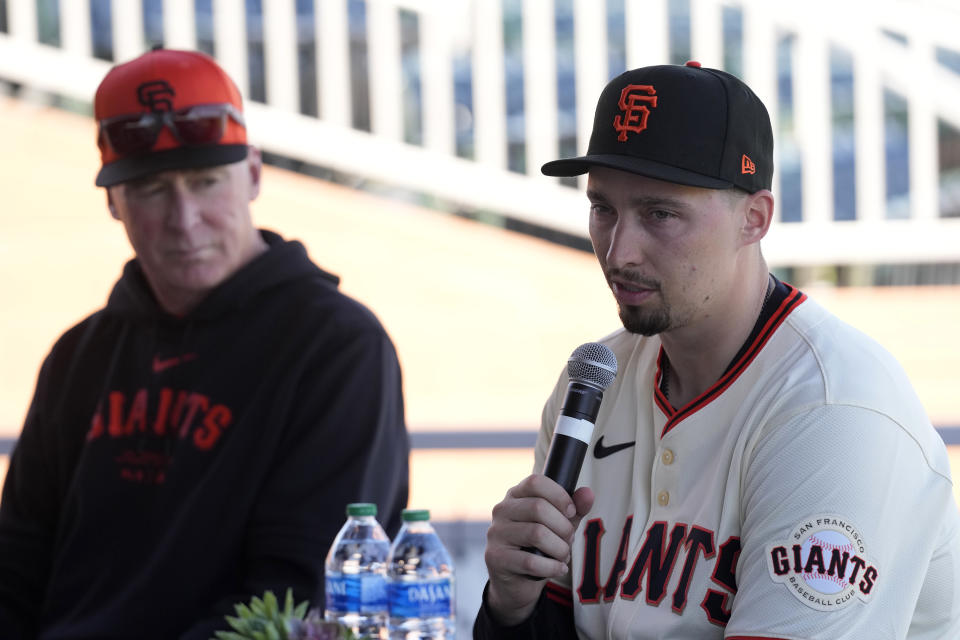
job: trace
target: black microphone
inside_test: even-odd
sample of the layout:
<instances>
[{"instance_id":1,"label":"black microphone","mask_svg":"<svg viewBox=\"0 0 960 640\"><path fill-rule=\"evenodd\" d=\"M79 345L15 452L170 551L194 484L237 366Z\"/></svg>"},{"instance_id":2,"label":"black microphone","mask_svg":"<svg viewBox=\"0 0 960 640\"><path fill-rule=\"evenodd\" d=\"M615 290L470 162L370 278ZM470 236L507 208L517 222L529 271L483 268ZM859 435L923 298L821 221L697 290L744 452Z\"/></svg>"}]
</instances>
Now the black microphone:
<instances>
[{"instance_id":1,"label":"black microphone","mask_svg":"<svg viewBox=\"0 0 960 640\"><path fill-rule=\"evenodd\" d=\"M542 473L561 485L571 496L574 492L581 468L591 440L593 430L605 389L613 382L617 373L617 361L613 352L606 346L598 343L586 343L576 348L568 359L567 372L569 381L561 410L556 422L553 436ZM537 549L530 547L523 550L540 555L545 555ZM532 576L526 576L534 580L544 579Z\"/></svg>"},{"instance_id":2,"label":"black microphone","mask_svg":"<svg viewBox=\"0 0 960 640\"><path fill-rule=\"evenodd\" d=\"M613 352L606 346L598 343L589 343L579 346L568 359L567 370L569 381L561 410L556 422L554 433L542 473L557 482L570 494L574 492L583 461L588 450L604 391L613 381L617 373L617 361Z\"/></svg>"}]
</instances>

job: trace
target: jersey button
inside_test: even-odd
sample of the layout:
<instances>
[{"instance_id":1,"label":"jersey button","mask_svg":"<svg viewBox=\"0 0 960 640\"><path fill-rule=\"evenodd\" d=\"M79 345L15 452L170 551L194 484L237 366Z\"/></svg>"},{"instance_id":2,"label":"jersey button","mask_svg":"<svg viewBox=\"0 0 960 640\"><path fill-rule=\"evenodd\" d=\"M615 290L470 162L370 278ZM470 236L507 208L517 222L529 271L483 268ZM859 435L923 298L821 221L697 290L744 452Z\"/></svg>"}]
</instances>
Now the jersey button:
<instances>
[{"instance_id":1,"label":"jersey button","mask_svg":"<svg viewBox=\"0 0 960 640\"><path fill-rule=\"evenodd\" d=\"M665 449L661 455L661 460L663 464L669 466L674 462L675 457L673 452L669 449Z\"/></svg>"},{"instance_id":2,"label":"jersey button","mask_svg":"<svg viewBox=\"0 0 960 640\"><path fill-rule=\"evenodd\" d=\"M657 501L659 505L664 507L668 505L670 497L668 492L664 490L659 493L657 497Z\"/></svg>"}]
</instances>

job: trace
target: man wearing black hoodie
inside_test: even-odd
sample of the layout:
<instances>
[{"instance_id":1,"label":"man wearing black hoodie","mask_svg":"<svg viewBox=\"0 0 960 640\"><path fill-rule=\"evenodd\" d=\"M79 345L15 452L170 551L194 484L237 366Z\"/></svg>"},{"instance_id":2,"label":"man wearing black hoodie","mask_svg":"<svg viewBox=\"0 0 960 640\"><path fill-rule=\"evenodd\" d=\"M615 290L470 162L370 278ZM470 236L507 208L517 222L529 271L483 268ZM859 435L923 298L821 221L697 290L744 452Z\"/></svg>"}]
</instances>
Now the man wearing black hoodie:
<instances>
[{"instance_id":1,"label":"man wearing black hoodie","mask_svg":"<svg viewBox=\"0 0 960 640\"><path fill-rule=\"evenodd\" d=\"M254 227L248 205L260 192L261 157L247 142L240 93L212 58L196 52L155 50L111 69L97 90L94 107L103 164L95 183L106 188L109 211L123 224L136 255L126 266L105 307L63 334L44 362L30 409L11 461L0 505L0 638L209 638L236 604L269 589L281 594L292 586L297 600L323 607L323 560L351 502L375 502L388 534L396 533L407 498L409 442L404 424L400 368L392 343L371 311L337 291L337 278L313 265L301 244Z\"/></svg>"}]
</instances>

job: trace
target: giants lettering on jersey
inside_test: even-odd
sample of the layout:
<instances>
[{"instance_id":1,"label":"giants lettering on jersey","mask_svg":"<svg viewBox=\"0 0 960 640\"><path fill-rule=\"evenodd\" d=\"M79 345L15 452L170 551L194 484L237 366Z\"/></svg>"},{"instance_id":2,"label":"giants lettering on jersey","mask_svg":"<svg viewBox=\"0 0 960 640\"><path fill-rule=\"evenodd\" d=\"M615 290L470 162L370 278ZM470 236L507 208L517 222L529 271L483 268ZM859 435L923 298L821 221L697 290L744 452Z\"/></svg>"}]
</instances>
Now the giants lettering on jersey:
<instances>
[{"instance_id":1,"label":"giants lettering on jersey","mask_svg":"<svg viewBox=\"0 0 960 640\"><path fill-rule=\"evenodd\" d=\"M680 523L655 522L647 530L641 547L628 566L627 554L633 518L629 515L621 529L614 562L609 569L600 566L600 546L605 530L602 519L589 520L584 527L584 567L577 593L582 604L609 602L618 597L633 601L643 592L646 604L659 607L668 595L671 608L677 615L682 614L689 600L689 591L693 576L699 565L712 560L712 581L719 589L708 589L702 594L694 594L709 621L724 627L730 618L729 602L737 591L735 569L741 547L739 537L730 537L718 547L715 546L714 532L695 525ZM678 576L673 591L667 594L674 575Z\"/></svg>"}]
</instances>

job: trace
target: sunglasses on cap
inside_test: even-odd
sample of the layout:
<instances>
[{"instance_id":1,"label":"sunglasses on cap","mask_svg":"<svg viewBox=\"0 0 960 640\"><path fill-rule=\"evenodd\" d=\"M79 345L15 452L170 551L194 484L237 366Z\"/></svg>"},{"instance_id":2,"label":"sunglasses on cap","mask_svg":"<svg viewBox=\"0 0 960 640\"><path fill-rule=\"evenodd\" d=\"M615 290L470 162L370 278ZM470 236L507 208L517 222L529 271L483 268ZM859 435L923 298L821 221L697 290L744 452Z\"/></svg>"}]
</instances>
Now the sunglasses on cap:
<instances>
[{"instance_id":1,"label":"sunglasses on cap","mask_svg":"<svg viewBox=\"0 0 960 640\"><path fill-rule=\"evenodd\" d=\"M114 116L99 121L99 134L116 153L121 156L148 151L154 146L163 127L169 128L176 140L185 145L201 145L217 143L226 132L227 118L231 118L241 126L246 126L241 112L229 103L196 105L173 111L160 111Z\"/></svg>"}]
</instances>

